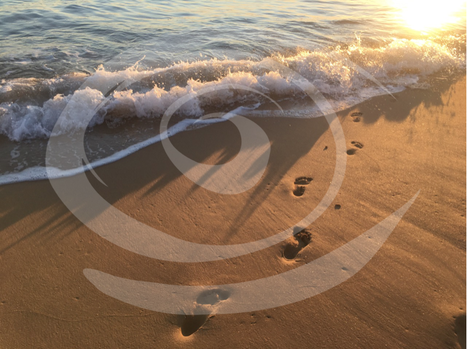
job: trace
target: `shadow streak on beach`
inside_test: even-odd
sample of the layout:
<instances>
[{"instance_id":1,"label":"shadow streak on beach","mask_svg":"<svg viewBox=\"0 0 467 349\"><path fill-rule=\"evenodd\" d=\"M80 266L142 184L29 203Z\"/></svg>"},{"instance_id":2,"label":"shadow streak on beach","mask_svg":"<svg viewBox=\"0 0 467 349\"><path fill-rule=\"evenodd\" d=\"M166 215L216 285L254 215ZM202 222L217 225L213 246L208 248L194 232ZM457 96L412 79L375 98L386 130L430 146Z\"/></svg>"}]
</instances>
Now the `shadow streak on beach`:
<instances>
[{"instance_id":1,"label":"shadow streak on beach","mask_svg":"<svg viewBox=\"0 0 467 349\"><path fill-rule=\"evenodd\" d=\"M12 236L3 236L0 245L0 255L17 244L36 235L44 245L73 232L78 227L82 225L61 202L48 181L13 184L0 187L0 194L2 198L0 205L0 230L4 230L8 227L19 222L34 212L46 212L52 209L55 213L51 218L40 223L38 228L29 232L26 227ZM111 204L149 185L146 196L155 195L176 178L183 176L173 165L159 142L139 151L139 156L131 155L114 163L97 168L96 171L108 187L103 186L90 172L85 173L88 179L99 193ZM284 128L281 133L268 133L267 123L288 123L282 119L267 119L264 125L271 143L271 159L276 159L274 168L268 168L261 180L252 190L249 198L250 202L264 202L271 192L264 190L264 185L277 183L289 169L311 150L329 127L324 117L320 117L314 123L313 130L297 127ZM370 102L337 114L341 122L355 110L362 112L361 120L362 124L372 124L382 118L395 122L401 122L408 118L412 111L422 105L431 106L443 106L441 95L447 91L453 83L444 81L431 90L427 90L422 93L413 94L402 103L388 95L375 97ZM229 121L215 125L220 132L213 133L210 126L198 130L179 133L171 138L172 142L181 152L195 161L202 162L217 154L218 163L224 163L234 158L240 147L239 136L235 143L221 149L211 147L210 144L219 144L227 132L238 132ZM229 227L229 235L224 238L224 242L228 242L230 238L257 210L259 206L249 205L244 207L234 219L235 224ZM293 142L295 151L285 153L281 146L285 142ZM378 106L386 103L398 103L398 108L383 109ZM198 189L194 183L185 198ZM151 159L146 162L138 162L138 159ZM406 94L404 93L395 95L396 99ZM95 212L94 217L98 216L101 212ZM66 178L59 181L69 181ZM197 146L192 145L198 141Z\"/></svg>"}]
</instances>

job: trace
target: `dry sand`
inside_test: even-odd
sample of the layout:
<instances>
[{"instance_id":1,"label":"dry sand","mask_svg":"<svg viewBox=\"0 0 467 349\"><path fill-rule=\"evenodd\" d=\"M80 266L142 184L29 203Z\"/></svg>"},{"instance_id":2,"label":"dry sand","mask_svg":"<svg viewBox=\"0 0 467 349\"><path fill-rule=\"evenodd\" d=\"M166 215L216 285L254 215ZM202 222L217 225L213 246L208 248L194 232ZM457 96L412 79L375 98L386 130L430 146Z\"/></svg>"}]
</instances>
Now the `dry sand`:
<instances>
[{"instance_id":1,"label":"dry sand","mask_svg":"<svg viewBox=\"0 0 467 349\"><path fill-rule=\"evenodd\" d=\"M253 254L227 260L202 263L170 263L143 257L118 247L98 236L75 218L60 201L48 181L21 183L1 187L0 294L0 348L392 348L459 348L456 332L461 332L465 303L466 88L464 79L454 84L439 82L434 90L408 90L397 95L396 101L389 96L380 96L339 114L349 151L345 180L334 203L309 229L311 242L303 237L300 252L294 239ZM128 215L179 238L200 243L229 244L251 241L273 235L295 224L315 207L328 188L335 167L335 149L332 136L324 119L286 119L254 118L271 139L271 159L260 183L249 191L233 196L222 196L197 187L173 166L159 143L96 171L109 187L104 186L88 174L91 181L104 198ZM329 253L377 224L408 201L419 189L421 193L376 256L354 277L324 293L294 304L256 312L193 318L152 312L126 304L99 292L83 275L83 269L91 268L129 279L188 285L211 285L253 280L284 272ZM173 136L173 143L185 154L195 160L210 163L232 159L239 148L239 138L232 123L227 122ZM294 196L295 179L301 176L312 177L302 196Z\"/></svg>"}]
</instances>

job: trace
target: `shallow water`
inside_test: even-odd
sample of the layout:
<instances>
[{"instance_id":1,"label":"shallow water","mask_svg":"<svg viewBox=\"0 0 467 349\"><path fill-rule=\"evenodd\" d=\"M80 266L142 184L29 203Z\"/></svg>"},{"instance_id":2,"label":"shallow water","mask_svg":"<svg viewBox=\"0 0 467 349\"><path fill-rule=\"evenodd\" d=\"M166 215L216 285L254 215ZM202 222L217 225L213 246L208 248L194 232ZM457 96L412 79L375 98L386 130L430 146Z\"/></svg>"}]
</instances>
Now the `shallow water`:
<instances>
[{"instance_id":1,"label":"shallow water","mask_svg":"<svg viewBox=\"0 0 467 349\"><path fill-rule=\"evenodd\" d=\"M178 111L177 120L200 118L208 111L226 112L242 106L244 112L257 115L271 115L263 111L271 99L283 106L294 106L278 116L293 117L310 117L322 115L322 111L307 100L306 94L278 70L267 64L271 60L291 69L312 83L327 99L334 110L341 110L379 94L399 92L408 87L428 88L433 78L452 79L465 74L465 2L449 1L443 3L388 0L372 1L214 1L210 2L190 1L83 1L79 3L65 0L47 1L7 1L0 2L0 171L3 183L45 177L44 160L47 140L66 106L68 114L54 134L71 138L75 132L90 127L85 146L89 161L113 161L119 156L108 157L119 151L120 157L131 152L128 147L158 136L158 119L170 105L188 94L193 100ZM109 90L124 81L126 88L117 89L90 120L86 119ZM64 170L80 166L80 157L61 164ZM250 88L257 92L235 91L224 88L233 84ZM208 86L217 92L198 98L197 93ZM67 157L74 159L72 149Z\"/></svg>"}]
</instances>

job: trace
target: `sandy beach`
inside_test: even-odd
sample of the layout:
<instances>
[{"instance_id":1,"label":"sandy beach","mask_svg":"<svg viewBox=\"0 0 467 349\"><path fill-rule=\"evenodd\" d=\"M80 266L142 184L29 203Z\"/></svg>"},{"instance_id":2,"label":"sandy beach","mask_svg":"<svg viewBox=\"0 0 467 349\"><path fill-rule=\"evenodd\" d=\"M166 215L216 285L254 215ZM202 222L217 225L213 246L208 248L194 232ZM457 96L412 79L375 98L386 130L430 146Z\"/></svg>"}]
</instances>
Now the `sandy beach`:
<instances>
[{"instance_id":1,"label":"sandy beach","mask_svg":"<svg viewBox=\"0 0 467 349\"><path fill-rule=\"evenodd\" d=\"M25 182L0 187L0 228L2 236L0 244L0 348L391 348L460 348L462 320L465 327L466 205L466 87L464 78L454 83L439 80L432 89L409 89L398 94L377 97L339 113L347 144L347 166L343 184L332 205L307 229L310 234L300 241L295 238L251 254L225 260L197 263L166 262L132 253L105 240L86 227L63 205L48 181ZM265 132L271 141L271 154L266 171L258 184L246 192L235 195L220 195L198 187L180 173L167 156L161 144L157 143L114 163L95 169L106 187L87 172L88 178L104 199L129 216L178 238L198 243L220 245L248 242L274 235L295 224L315 207L326 192L334 172L336 156L333 138L325 119L266 118L252 118ZM124 303L102 293L85 278L82 270L89 268L130 279L180 285L215 285L255 280L294 269L329 253L376 225L406 203L420 190L419 195L380 250L362 270L345 282L317 296L286 306L245 313L191 317L153 312ZM184 154L196 161L210 164L226 162L234 158L240 146L239 134L229 121L173 136L172 143ZM293 184L300 177L313 178L308 184ZM59 179L65 184L71 179Z\"/></svg>"}]
</instances>

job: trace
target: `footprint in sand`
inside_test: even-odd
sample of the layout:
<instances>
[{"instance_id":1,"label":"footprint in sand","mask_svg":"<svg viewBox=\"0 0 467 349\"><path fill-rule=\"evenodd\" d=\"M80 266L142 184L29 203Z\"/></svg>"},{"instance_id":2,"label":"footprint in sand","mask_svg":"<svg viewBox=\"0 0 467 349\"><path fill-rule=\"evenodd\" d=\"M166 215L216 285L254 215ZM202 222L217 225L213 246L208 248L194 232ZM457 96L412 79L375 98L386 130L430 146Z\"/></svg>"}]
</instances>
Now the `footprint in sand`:
<instances>
[{"instance_id":1,"label":"footprint in sand","mask_svg":"<svg viewBox=\"0 0 467 349\"><path fill-rule=\"evenodd\" d=\"M297 196L301 196L304 194L305 190L305 186L309 184L313 179L314 178L303 176L295 179L294 183L296 186L293 192L294 195Z\"/></svg>"},{"instance_id":2,"label":"footprint in sand","mask_svg":"<svg viewBox=\"0 0 467 349\"><path fill-rule=\"evenodd\" d=\"M293 192L294 195L298 197L303 195L305 191L305 187L303 186L298 186L298 188L297 186Z\"/></svg>"},{"instance_id":3,"label":"footprint in sand","mask_svg":"<svg viewBox=\"0 0 467 349\"><path fill-rule=\"evenodd\" d=\"M351 117L353 117L353 122L359 122L360 120L360 116L361 116L364 114L360 112L355 112L351 114Z\"/></svg>"},{"instance_id":4,"label":"footprint in sand","mask_svg":"<svg viewBox=\"0 0 467 349\"><path fill-rule=\"evenodd\" d=\"M363 144L359 142L355 141L352 141L351 144L355 146L354 147L361 149L363 148Z\"/></svg>"},{"instance_id":5,"label":"footprint in sand","mask_svg":"<svg viewBox=\"0 0 467 349\"><path fill-rule=\"evenodd\" d=\"M353 155L358 151L356 150L361 149L365 146L361 143L356 141L352 141L351 144L356 148L351 148L347 150L347 154L349 155Z\"/></svg>"},{"instance_id":6,"label":"footprint in sand","mask_svg":"<svg viewBox=\"0 0 467 349\"><path fill-rule=\"evenodd\" d=\"M221 302L227 300L231 294L228 291L219 289L214 289L212 290L207 290L201 293L196 300L194 305L193 314L184 315L181 322L181 332L183 336L190 336L200 329L208 320L208 319L214 315ZM209 314L197 314L195 313L204 313L209 312Z\"/></svg>"},{"instance_id":7,"label":"footprint in sand","mask_svg":"<svg viewBox=\"0 0 467 349\"><path fill-rule=\"evenodd\" d=\"M302 176L304 177L299 177L295 179L294 184L299 185L307 185L314 179L310 177L308 177Z\"/></svg>"},{"instance_id":8,"label":"footprint in sand","mask_svg":"<svg viewBox=\"0 0 467 349\"><path fill-rule=\"evenodd\" d=\"M294 235L291 242L288 243L285 247L283 253L283 255L286 259L290 260L295 258L299 252L311 242L312 236L310 232L306 230L302 230L297 233L294 233Z\"/></svg>"}]
</instances>

